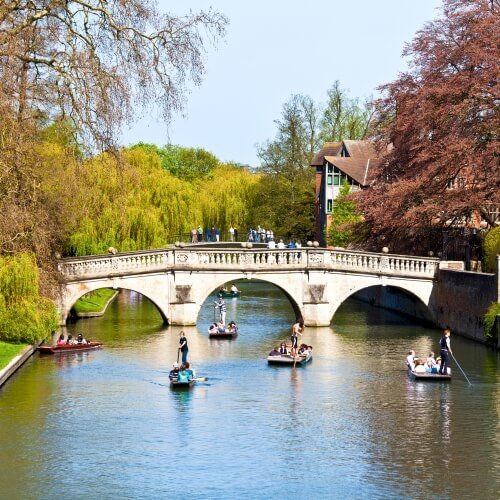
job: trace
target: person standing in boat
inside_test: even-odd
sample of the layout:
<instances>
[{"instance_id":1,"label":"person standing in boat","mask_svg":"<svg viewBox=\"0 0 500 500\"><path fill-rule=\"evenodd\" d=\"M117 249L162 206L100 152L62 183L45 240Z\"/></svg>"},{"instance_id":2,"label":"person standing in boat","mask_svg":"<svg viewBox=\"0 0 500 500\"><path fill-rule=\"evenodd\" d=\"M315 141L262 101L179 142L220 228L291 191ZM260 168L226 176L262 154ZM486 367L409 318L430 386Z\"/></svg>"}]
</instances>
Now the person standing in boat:
<instances>
[{"instance_id":1,"label":"person standing in boat","mask_svg":"<svg viewBox=\"0 0 500 500\"><path fill-rule=\"evenodd\" d=\"M187 340L183 331L181 331L180 334L180 345L179 349L182 354L182 362L183 364L187 363L188 345Z\"/></svg>"},{"instance_id":2,"label":"person standing in boat","mask_svg":"<svg viewBox=\"0 0 500 500\"><path fill-rule=\"evenodd\" d=\"M219 303L215 302L215 308L216 306L219 310L221 324L225 325L226 313L226 304L222 297L220 297L218 302Z\"/></svg>"},{"instance_id":3,"label":"person standing in boat","mask_svg":"<svg viewBox=\"0 0 500 500\"><path fill-rule=\"evenodd\" d=\"M292 327L291 343L292 343L291 349L291 353L292 357L295 357L297 353L298 341L298 337L302 335L302 331L304 326L303 321L302 319L299 319Z\"/></svg>"},{"instance_id":4,"label":"person standing in boat","mask_svg":"<svg viewBox=\"0 0 500 500\"><path fill-rule=\"evenodd\" d=\"M452 352L450 342L450 338L451 332L449 328L445 328L443 337L440 340L440 348L441 364L439 370L439 374L444 375L448 375L449 356Z\"/></svg>"}]
</instances>

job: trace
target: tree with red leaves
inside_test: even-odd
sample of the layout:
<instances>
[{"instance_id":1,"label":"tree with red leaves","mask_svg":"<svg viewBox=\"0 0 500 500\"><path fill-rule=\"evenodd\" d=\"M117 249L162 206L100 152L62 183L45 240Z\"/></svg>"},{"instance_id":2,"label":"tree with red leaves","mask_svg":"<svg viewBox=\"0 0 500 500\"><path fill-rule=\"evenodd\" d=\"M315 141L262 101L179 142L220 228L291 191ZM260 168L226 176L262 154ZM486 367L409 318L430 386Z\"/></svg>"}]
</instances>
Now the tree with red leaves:
<instances>
[{"instance_id":1,"label":"tree with red leaves","mask_svg":"<svg viewBox=\"0 0 500 500\"><path fill-rule=\"evenodd\" d=\"M443 0L443 15L419 31L412 43L406 46L403 55L411 58L410 70L391 83L382 86L383 97L376 102L379 124L377 139L382 160L372 187L359 193L358 201L364 213L369 243L373 245L388 244L393 251L424 250L418 246L429 229L471 225L473 214L477 214L492 227L495 223L492 208L500 205L500 175L498 137L500 126L498 109L500 102L498 62L500 58L500 12L498 0Z\"/></svg>"}]
</instances>

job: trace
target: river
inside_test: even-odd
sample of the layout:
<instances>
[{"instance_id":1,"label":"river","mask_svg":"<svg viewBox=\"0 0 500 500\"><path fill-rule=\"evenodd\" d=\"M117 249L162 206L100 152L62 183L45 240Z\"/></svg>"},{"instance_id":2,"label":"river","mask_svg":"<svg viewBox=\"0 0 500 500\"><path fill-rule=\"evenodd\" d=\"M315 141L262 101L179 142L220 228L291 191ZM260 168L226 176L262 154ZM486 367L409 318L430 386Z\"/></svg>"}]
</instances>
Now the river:
<instances>
[{"instance_id":1,"label":"river","mask_svg":"<svg viewBox=\"0 0 500 500\"><path fill-rule=\"evenodd\" d=\"M67 327L68 332L106 343L103 349L82 353L48 356L35 355L0 391L0 498L15 499L205 498L416 498L498 498L500 493L500 383L498 354L479 344L452 335L454 353L473 385L469 386L452 361L454 379L449 383L414 382L406 375L403 361L409 347L424 355L437 348L440 331L415 324L404 317L350 299L339 309L330 328L307 328L303 339L314 347L314 360L303 368L269 367L265 358L272 347L287 339L295 314L282 292L268 284L247 281L237 284L244 291L239 299L228 299L228 320L235 319L241 328L236 340L208 340L207 327L213 319L212 295L202 307L197 327L184 328L189 344L189 358L200 376L209 377L189 392L170 391L167 372L176 359L180 327L165 327L154 305L136 293L122 292L102 318L81 320Z\"/></svg>"}]
</instances>

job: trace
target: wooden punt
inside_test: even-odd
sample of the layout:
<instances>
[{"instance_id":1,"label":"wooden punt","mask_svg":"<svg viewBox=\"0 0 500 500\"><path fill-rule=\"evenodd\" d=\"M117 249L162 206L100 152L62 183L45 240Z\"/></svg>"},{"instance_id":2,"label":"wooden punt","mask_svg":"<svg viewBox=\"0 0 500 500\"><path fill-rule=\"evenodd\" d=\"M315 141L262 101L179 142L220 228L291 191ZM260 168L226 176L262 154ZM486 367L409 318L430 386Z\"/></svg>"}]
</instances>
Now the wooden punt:
<instances>
[{"instance_id":1,"label":"wooden punt","mask_svg":"<svg viewBox=\"0 0 500 500\"><path fill-rule=\"evenodd\" d=\"M423 381L447 381L451 380L451 372L445 375L441 375L438 373L423 372L423 373L412 371L408 366L408 371L410 375L414 380Z\"/></svg>"},{"instance_id":2,"label":"wooden punt","mask_svg":"<svg viewBox=\"0 0 500 500\"><path fill-rule=\"evenodd\" d=\"M170 380L170 385L171 389L183 389L188 390L192 388L196 383L196 379L194 379L184 382L174 381Z\"/></svg>"},{"instance_id":3,"label":"wooden punt","mask_svg":"<svg viewBox=\"0 0 500 500\"><path fill-rule=\"evenodd\" d=\"M267 361L268 359L268 364L295 366L293 365L300 366L307 364L312 358L312 352L313 351L309 350L306 355L299 355L296 360L290 355L286 355L268 356Z\"/></svg>"},{"instance_id":4,"label":"wooden punt","mask_svg":"<svg viewBox=\"0 0 500 500\"><path fill-rule=\"evenodd\" d=\"M231 292L232 291L228 291L222 292L220 291L217 293L218 297L227 298L236 298L240 296L241 295L241 291Z\"/></svg>"},{"instance_id":5,"label":"wooden punt","mask_svg":"<svg viewBox=\"0 0 500 500\"><path fill-rule=\"evenodd\" d=\"M233 339L237 337L238 333L238 328L233 329L235 330L222 332L212 333L209 330L209 338L212 339Z\"/></svg>"},{"instance_id":6,"label":"wooden punt","mask_svg":"<svg viewBox=\"0 0 500 500\"><path fill-rule=\"evenodd\" d=\"M37 350L42 354L51 354L71 352L77 352L95 349L100 347L104 344L100 342L90 342L85 344L68 344L48 346L38 346Z\"/></svg>"}]
</instances>

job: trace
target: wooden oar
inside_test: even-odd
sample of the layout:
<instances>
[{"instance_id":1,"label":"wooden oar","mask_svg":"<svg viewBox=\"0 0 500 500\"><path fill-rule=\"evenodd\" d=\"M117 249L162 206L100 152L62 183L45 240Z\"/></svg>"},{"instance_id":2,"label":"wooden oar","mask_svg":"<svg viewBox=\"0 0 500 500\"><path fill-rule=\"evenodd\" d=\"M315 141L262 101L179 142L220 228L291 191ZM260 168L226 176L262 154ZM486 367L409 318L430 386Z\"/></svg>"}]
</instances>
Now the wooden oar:
<instances>
[{"instance_id":1,"label":"wooden oar","mask_svg":"<svg viewBox=\"0 0 500 500\"><path fill-rule=\"evenodd\" d=\"M196 378L192 379L196 381L203 382L208 381L208 377L198 377Z\"/></svg>"}]
</instances>

